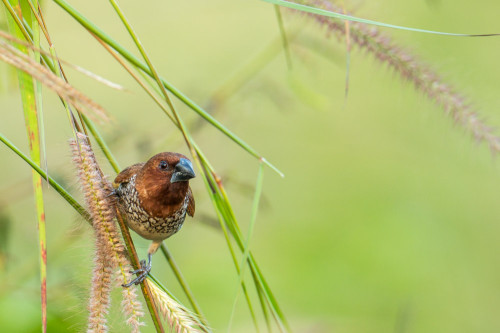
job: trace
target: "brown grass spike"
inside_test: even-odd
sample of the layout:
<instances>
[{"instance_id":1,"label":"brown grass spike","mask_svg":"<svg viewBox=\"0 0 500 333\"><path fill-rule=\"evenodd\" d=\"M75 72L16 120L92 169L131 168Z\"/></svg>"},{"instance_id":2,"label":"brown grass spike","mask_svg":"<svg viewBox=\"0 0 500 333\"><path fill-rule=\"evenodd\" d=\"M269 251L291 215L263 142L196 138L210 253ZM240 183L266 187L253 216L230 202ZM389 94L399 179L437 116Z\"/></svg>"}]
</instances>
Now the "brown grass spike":
<instances>
[{"instance_id":1,"label":"brown grass spike","mask_svg":"<svg viewBox=\"0 0 500 333\"><path fill-rule=\"evenodd\" d=\"M387 36L382 33L376 27L357 22L350 22L349 36L352 43L374 55L377 60L393 69L404 79L412 83L414 87L439 106L458 124L473 136L477 141L487 143L493 154L500 152L500 138L494 134L492 128L482 121L476 111L466 99L449 84L443 81L439 75L432 70L429 66L418 60L411 54L397 45ZM313 14L303 13L307 16L311 17L327 29L329 33L333 33L339 38L346 38L346 26L341 20ZM330 11L340 13L344 12L341 8L326 0L300 1L304 4L310 5Z\"/></svg>"},{"instance_id":2,"label":"brown grass spike","mask_svg":"<svg viewBox=\"0 0 500 333\"><path fill-rule=\"evenodd\" d=\"M89 332L106 332L105 319L109 305L109 291L112 287L112 271L117 268L121 279L121 283L126 283L131 280L130 272L131 266L115 223L115 203L113 198L110 194L112 190L111 184L103 176L86 136L78 132L77 141L71 138L70 143L73 154L73 160L76 167L88 209L90 213L96 237L96 255L91 297L89 304ZM128 288L122 292L123 298L122 309L127 318L127 322L134 332L138 332L141 325L140 318L144 315L141 304L138 300L134 288Z\"/></svg>"}]
</instances>

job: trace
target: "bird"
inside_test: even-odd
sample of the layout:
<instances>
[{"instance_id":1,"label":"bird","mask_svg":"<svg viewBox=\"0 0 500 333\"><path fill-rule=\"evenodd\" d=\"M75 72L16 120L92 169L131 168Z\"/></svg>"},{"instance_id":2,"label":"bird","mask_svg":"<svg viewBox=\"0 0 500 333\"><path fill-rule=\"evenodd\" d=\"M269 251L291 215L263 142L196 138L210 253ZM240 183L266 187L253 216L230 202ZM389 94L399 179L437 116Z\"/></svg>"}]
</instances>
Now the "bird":
<instances>
[{"instance_id":1,"label":"bird","mask_svg":"<svg viewBox=\"0 0 500 333\"><path fill-rule=\"evenodd\" d=\"M127 287L139 284L144 280L151 271L153 255L161 245L163 241L179 231L183 225L186 215L193 217L195 212L195 201L188 181L196 176L191 161L185 156L179 153L171 152L162 152L150 158L147 162L134 164L121 171L114 180L113 185L114 190L112 194L118 197L117 204L120 211L126 218L129 227L142 237L152 241L149 247L147 257L148 261L140 260L141 267L130 273L137 274L137 278L122 286Z\"/></svg>"}]
</instances>

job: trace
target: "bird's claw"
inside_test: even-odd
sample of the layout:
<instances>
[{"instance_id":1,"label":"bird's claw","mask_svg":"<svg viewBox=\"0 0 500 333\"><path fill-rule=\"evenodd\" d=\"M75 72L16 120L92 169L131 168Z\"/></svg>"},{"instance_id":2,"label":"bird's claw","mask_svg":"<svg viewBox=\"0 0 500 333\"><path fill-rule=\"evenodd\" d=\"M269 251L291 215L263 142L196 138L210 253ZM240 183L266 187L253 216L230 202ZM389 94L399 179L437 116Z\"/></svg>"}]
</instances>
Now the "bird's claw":
<instances>
[{"instance_id":1,"label":"bird's claw","mask_svg":"<svg viewBox=\"0 0 500 333\"><path fill-rule=\"evenodd\" d=\"M140 262L141 268L138 269L133 271L130 271L131 274L136 274L140 272L144 272L147 268L146 262L145 260L141 260ZM151 268L152 267L149 267L149 271Z\"/></svg>"},{"instance_id":2,"label":"bird's claw","mask_svg":"<svg viewBox=\"0 0 500 333\"><path fill-rule=\"evenodd\" d=\"M138 276L127 284L122 284L122 287L128 288L132 285L137 285L143 282L149 274L151 270L151 261L149 261L146 265L146 260L141 260L140 262L141 268L138 269L133 271L129 272L133 274L138 274Z\"/></svg>"}]
</instances>

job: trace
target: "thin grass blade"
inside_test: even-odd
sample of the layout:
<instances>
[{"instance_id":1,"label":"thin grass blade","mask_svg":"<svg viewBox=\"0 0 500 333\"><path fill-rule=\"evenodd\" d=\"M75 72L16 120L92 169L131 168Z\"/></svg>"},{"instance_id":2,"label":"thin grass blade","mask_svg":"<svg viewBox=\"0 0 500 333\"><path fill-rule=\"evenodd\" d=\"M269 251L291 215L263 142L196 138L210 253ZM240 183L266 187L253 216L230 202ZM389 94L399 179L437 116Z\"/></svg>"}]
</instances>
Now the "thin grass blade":
<instances>
[{"instance_id":1,"label":"thin grass blade","mask_svg":"<svg viewBox=\"0 0 500 333\"><path fill-rule=\"evenodd\" d=\"M240 278L240 282L243 279L244 269L243 267L245 262L248 260L249 255L250 243L253 233L256 221L258 211L259 207L260 198L262 193L263 183L263 165L261 162L259 165L259 169L256 184L255 192L253 201L250 221L248 229L247 237L245 241L243 253L243 257L240 265L242 268L239 278Z\"/></svg>"},{"instance_id":2,"label":"thin grass blade","mask_svg":"<svg viewBox=\"0 0 500 333\"><path fill-rule=\"evenodd\" d=\"M293 69L292 68L291 54L285 28L284 29L284 24L280 8L280 6L276 5L273 7L275 8L275 12L278 23L279 28L281 37L286 60L288 67L289 70Z\"/></svg>"},{"instance_id":3,"label":"thin grass blade","mask_svg":"<svg viewBox=\"0 0 500 333\"><path fill-rule=\"evenodd\" d=\"M457 33L444 32L401 26L360 18L353 16L329 11L322 9L283 0L260 0L262 1L281 6L301 11L324 16L368 24L385 27L416 32L440 35L460 37L485 37L500 36L500 33L473 34Z\"/></svg>"},{"instance_id":4,"label":"thin grass blade","mask_svg":"<svg viewBox=\"0 0 500 333\"><path fill-rule=\"evenodd\" d=\"M254 228L258 210L260 198L262 193L263 181L263 163L259 163L259 168L256 185L249 226L247 236L244 247L243 256L239 266L241 267L240 271L238 275L238 286L243 282L244 274L246 266L245 263L247 262L249 254L249 247ZM230 318L231 323L235 311L240 289L238 288L235 296L231 313ZM265 306L262 307L265 308Z\"/></svg>"},{"instance_id":5,"label":"thin grass blade","mask_svg":"<svg viewBox=\"0 0 500 333\"><path fill-rule=\"evenodd\" d=\"M83 115L83 119L88 129L97 142L103 153L115 172L118 173L122 170L121 169L116 159L109 148L104 139L98 130L95 125L87 116Z\"/></svg>"},{"instance_id":6,"label":"thin grass blade","mask_svg":"<svg viewBox=\"0 0 500 333\"><path fill-rule=\"evenodd\" d=\"M161 246L161 250L170 266L189 301L194 311L199 318L202 323L206 326L209 326L196 300L180 270L177 264L172 255L164 243Z\"/></svg>"}]
</instances>

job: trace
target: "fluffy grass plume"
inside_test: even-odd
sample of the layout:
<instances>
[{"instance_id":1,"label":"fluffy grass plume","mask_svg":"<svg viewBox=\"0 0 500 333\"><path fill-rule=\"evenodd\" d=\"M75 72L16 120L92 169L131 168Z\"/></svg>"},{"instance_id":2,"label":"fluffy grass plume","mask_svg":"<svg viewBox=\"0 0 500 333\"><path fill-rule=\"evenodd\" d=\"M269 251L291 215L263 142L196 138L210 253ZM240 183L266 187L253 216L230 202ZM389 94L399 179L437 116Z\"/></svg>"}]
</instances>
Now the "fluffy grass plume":
<instances>
[{"instance_id":1,"label":"fluffy grass plume","mask_svg":"<svg viewBox=\"0 0 500 333\"><path fill-rule=\"evenodd\" d=\"M94 262L94 266L92 274L92 278L90 296L88 305L89 317L88 315L87 333L93 333L108 332L107 317L111 301L110 299L110 295L112 287L112 278L113 272L109 261L107 261L104 254L101 250L103 246L99 245L99 240L96 238L96 245Z\"/></svg>"},{"instance_id":2,"label":"fluffy grass plume","mask_svg":"<svg viewBox=\"0 0 500 333\"><path fill-rule=\"evenodd\" d=\"M346 34L346 24L341 20L308 13L303 14L313 19L339 38L349 37L351 43L370 53L380 62L386 64L396 72L404 79L412 83L417 91L421 92L440 107L457 123L473 136L477 141L487 143L492 153L500 153L500 138L494 134L492 128L483 122L475 110L453 86L443 81L440 76L427 65L415 58L412 54L400 47L378 29L373 26L358 22L350 22L348 26L350 31ZM304 4L327 10L332 12L345 13L342 8L327 0L306 0L300 2Z\"/></svg>"},{"instance_id":3,"label":"fluffy grass plume","mask_svg":"<svg viewBox=\"0 0 500 333\"><path fill-rule=\"evenodd\" d=\"M96 240L96 252L89 305L88 332L107 332L106 317L110 302L110 291L112 287L112 272L117 267L120 283L127 283L132 278L129 272L131 267L115 223L115 203L111 193L112 187L108 180L104 178L86 136L78 132L75 139L70 140L74 161L95 232ZM125 288L122 292L123 299L122 304L122 310L126 317L127 324L131 327L133 332L138 332L141 325L140 319L143 315L141 303L137 299L135 288Z\"/></svg>"}]
</instances>

